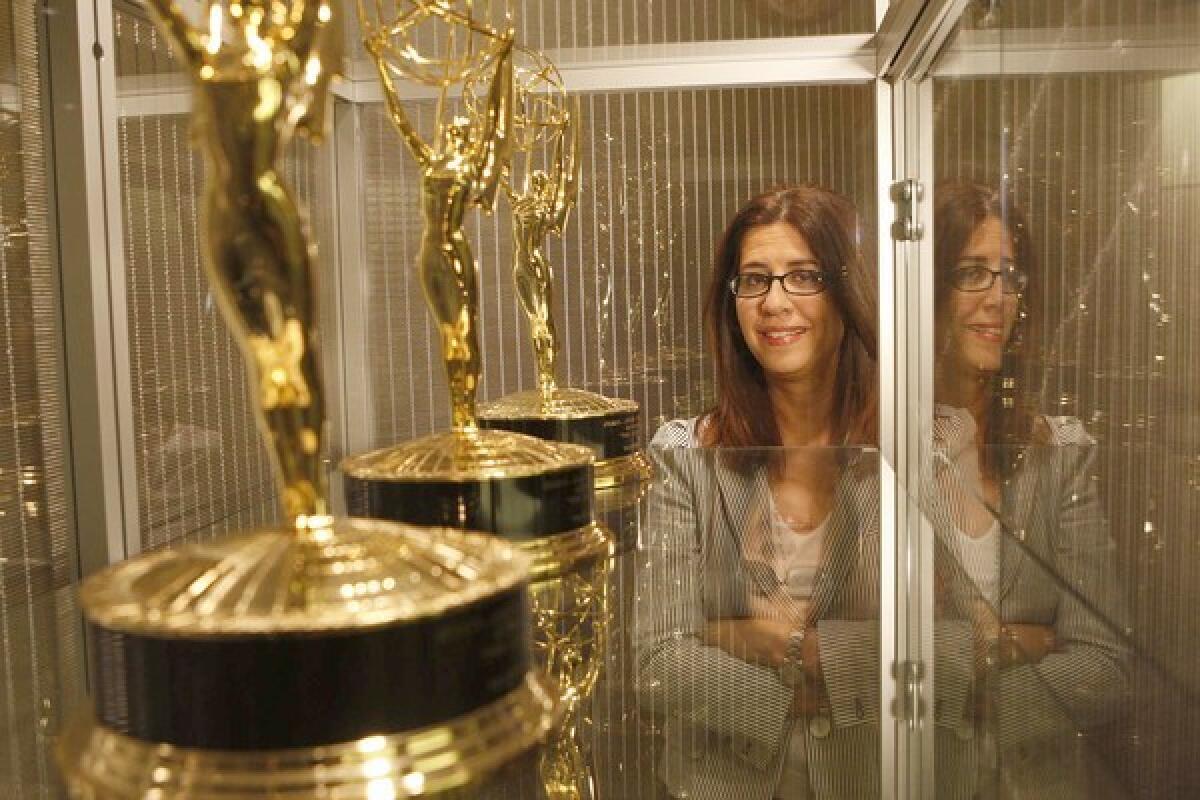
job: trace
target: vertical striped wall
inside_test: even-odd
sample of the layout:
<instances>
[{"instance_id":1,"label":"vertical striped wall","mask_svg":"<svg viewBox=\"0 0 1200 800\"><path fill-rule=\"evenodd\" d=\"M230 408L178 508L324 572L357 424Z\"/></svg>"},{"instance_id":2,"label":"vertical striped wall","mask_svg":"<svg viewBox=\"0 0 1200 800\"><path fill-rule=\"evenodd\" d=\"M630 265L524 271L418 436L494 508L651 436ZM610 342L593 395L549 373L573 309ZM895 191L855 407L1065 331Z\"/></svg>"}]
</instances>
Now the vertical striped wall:
<instances>
[{"instance_id":1,"label":"vertical striped wall","mask_svg":"<svg viewBox=\"0 0 1200 800\"><path fill-rule=\"evenodd\" d=\"M47 169L49 150L44 120L50 97L40 69L37 30L40 6L26 0L0 0L0 796L13 800L52 797L60 788L50 749L53 736L59 732L63 707L76 704L82 691L83 653L73 601L73 583L78 566L71 528L72 516L62 469L66 432L61 384L62 366L58 328L58 291L49 218L51 207Z\"/></svg>"},{"instance_id":2,"label":"vertical striped wall","mask_svg":"<svg viewBox=\"0 0 1200 800\"><path fill-rule=\"evenodd\" d=\"M871 0L603 0L512 0L517 40L537 49L555 51L576 51L574 57L589 58L586 49L628 46L864 33L875 30L875 3ZM474 0L474 13L485 18L502 13L502 0ZM399 16L397 0L382 0L367 4L369 9L382 8L375 17L391 20ZM442 35L432 30L419 32L416 41L421 48L437 47ZM364 53L360 40L349 30L348 52L360 58ZM596 57L609 58L613 52L595 51Z\"/></svg>"}]
</instances>

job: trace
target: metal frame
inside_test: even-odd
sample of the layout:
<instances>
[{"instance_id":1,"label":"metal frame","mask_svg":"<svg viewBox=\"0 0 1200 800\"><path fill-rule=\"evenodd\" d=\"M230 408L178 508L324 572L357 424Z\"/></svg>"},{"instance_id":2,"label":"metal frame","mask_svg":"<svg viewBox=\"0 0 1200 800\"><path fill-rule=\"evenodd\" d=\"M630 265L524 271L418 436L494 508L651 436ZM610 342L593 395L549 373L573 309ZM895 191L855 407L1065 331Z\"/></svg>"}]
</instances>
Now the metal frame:
<instances>
[{"instance_id":1,"label":"metal frame","mask_svg":"<svg viewBox=\"0 0 1200 800\"><path fill-rule=\"evenodd\" d=\"M1002 75L1039 75L1063 73L1150 71L1200 71L1200 49L1185 38L1174 40L1139 39L1136 29L1124 25L1120 30L1088 29L1096 35L1085 41L1064 41L1061 29L1021 30L1018 39L1006 30L965 30L955 39L954 50L927 67L927 74L936 77L966 76L983 77Z\"/></svg>"},{"instance_id":2,"label":"metal frame","mask_svg":"<svg viewBox=\"0 0 1200 800\"><path fill-rule=\"evenodd\" d=\"M119 190L116 159L115 80L106 54L113 52L112 9L107 0L84 4L73 0L50 0L47 33L53 103L51 123L55 154L54 174L63 312L67 394L77 540L83 574L136 553L140 544L132 420L130 367L127 348L120 345L128 340L122 243Z\"/></svg>"},{"instance_id":3,"label":"metal frame","mask_svg":"<svg viewBox=\"0 0 1200 800\"><path fill-rule=\"evenodd\" d=\"M932 797L934 791L932 705L927 698L933 681L932 588L932 530L919 508L929 428L923 421L932 419L932 354L928 345L932 324L932 269L923 252L929 248L928 237L915 241L894 241L890 230L895 208L887 187L910 176L930 138L922 135L922 125L931 123L931 94L922 85L901 81L879 96L879 112L891 121L892 151L879 154L891 167L890 178L881 169L880 206L880 444L881 448L880 671L882 707L880 757L884 797ZM917 203L918 222L931 231L928 202ZM916 671L911 694L908 685L911 670Z\"/></svg>"},{"instance_id":4,"label":"metal frame","mask_svg":"<svg viewBox=\"0 0 1200 800\"><path fill-rule=\"evenodd\" d=\"M882 333L896 330L898 249L890 234L894 210L888 190L896 175L893 127L882 123L894 119L893 88L883 80L876 83L877 147L877 232L879 311L880 439L880 567L879 582L881 719L880 724L880 773L883 778L881 793L885 800L902 796L894 780L898 764L904 763L906 733L889 711L895 708L900 696L892 674L893 666L903 660L907 648L900 636L901 627L895 624L901 609L902 586L898 584L900 548L897 538L900 516L900 485L895 469L901 445L898 426L902 419L898 383L902 380L896 350L897 338Z\"/></svg>"},{"instance_id":5,"label":"metal frame","mask_svg":"<svg viewBox=\"0 0 1200 800\"><path fill-rule=\"evenodd\" d=\"M317 243L319 272L317 301L321 368L325 386L327 423L327 452L325 460L326 471L331 483L331 495L335 513L344 513L341 503L342 493L337 465L346 437L345 432L353 413L347 406L351 398L346 386L362 385L346 381L343 366L348 350L343 332L342 294L345 281L341 265L359 263L354 260L344 260L341 254L343 243L353 232L343 233L340 217L339 173L341 136L332 143L327 141L315 150L317 196L326 199L326 206L318 216L310 210L309 223ZM334 114L340 113L343 103L335 101Z\"/></svg>"},{"instance_id":6,"label":"metal frame","mask_svg":"<svg viewBox=\"0 0 1200 800\"><path fill-rule=\"evenodd\" d=\"M1200 70L1200 51L1184 42L1126 42L1117 49L1109 40L1065 43L1055 38L1058 30L1022 31L1022 42L1004 42L1005 31L964 31L956 42L954 53L938 58L967 0L942 0L926 18L921 0L891 5L879 33L873 36L859 34L753 40L730 42L624 46L551 52L570 91L590 91L817 84L864 83L878 76L887 80L919 80L919 76L977 76L1161 70L1165 69ZM188 113L191 88L183 76L127 76L117 80L117 112L120 117ZM349 64L346 79L334 86L336 96L355 104L383 102L371 64L361 60ZM433 99L436 93L410 84L400 85L405 99Z\"/></svg>"},{"instance_id":7,"label":"metal frame","mask_svg":"<svg viewBox=\"0 0 1200 800\"><path fill-rule=\"evenodd\" d=\"M340 369L338 376L344 387L365 387L370 385L368 364L365 348L348 345L367 341L366 319L370 287L365 284L365 272L358 267L365 262L363 193L361 189L360 110L355 102L336 101L334 114L335 182L337 243L335 265L337 297L332 303L335 309ZM335 468L343 455L366 450L371 440L372 401L370 391L358 391L353 398L348 391L342 393L340 408L329 453ZM344 497L339 486L331 486L338 509Z\"/></svg>"},{"instance_id":8,"label":"metal frame","mask_svg":"<svg viewBox=\"0 0 1200 800\"><path fill-rule=\"evenodd\" d=\"M879 59L879 75L889 80L919 80L927 73L953 32L961 15L970 0L899 0L886 16L879 34L880 41L890 48L881 52Z\"/></svg>"},{"instance_id":9,"label":"metal frame","mask_svg":"<svg viewBox=\"0 0 1200 800\"><path fill-rule=\"evenodd\" d=\"M881 738L881 767L885 776L884 796L930 798L936 793L932 688L936 683L933 621L934 599L934 532L921 506L931 455L930 427L933 417L933 284L932 235L919 236L915 241L895 242L881 229L881 253L890 246L894 254L894 272L880 275L880 331L882 487L881 592L881 676L885 714ZM892 86L891 123L894 180L914 180L928 191L932 189L932 85L926 79L956 27L968 0L901 0L888 9L877 39L880 77ZM927 232L933 231L932 204L928 199L916 204L916 222ZM891 199L882 196L880 208L892 208ZM906 697L909 680L914 683L912 696Z\"/></svg>"}]
</instances>

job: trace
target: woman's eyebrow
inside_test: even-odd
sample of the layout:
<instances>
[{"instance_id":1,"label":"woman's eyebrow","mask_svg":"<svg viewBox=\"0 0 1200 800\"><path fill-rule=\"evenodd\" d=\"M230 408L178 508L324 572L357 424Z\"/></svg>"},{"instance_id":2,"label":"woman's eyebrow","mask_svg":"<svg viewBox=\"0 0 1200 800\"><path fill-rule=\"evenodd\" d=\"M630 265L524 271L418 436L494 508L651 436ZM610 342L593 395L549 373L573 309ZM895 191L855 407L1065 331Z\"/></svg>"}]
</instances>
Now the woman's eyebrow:
<instances>
[{"instance_id":1,"label":"woman's eyebrow","mask_svg":"<svg viewBox=\"0 0 1200 800\"><path fill-rule=\"evenodd\" d=\"M989 258L982 256L964 256L955 263L960 266L968 265L970 266L981 265L986 266L991 262ZM1017 262L1014 258L1005 256L999 259L999 264L1010 267L1015 266Z\"/></svg>"},{"instance_id":2,"label":"woman's eyebrow","mask_svg":"<svg viewBox=\"0 0 1200 800\"><path fill-rule=\"evenodd\" d=\"M815 259L799 259L788 261L785 266L789 267L804 266L819 266L819 262ZM744 262L739 265L739 269L754 268L768 268L768 264L762 261L754 260Z\"/></svg>"}]
</instances>

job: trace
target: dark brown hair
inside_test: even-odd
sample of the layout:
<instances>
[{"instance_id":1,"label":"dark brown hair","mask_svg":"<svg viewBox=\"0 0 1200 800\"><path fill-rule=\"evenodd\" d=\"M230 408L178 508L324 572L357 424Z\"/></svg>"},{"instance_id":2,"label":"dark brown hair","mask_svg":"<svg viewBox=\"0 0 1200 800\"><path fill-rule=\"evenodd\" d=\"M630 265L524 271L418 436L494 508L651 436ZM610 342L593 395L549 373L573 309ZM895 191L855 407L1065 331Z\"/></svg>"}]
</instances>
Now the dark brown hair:
<instances>
[{"instance_id":1,"label":"dark brown hair","mask_svg":"<svg viewBox=\"0 0 1200 800\"><path fill-rule=\"evenodd\" d=\"M1015 265L1028 276L1028 283L1019 300L1017 318L1005 348L1000 370L991 378L990 399L986 429L986 443L996 445L1022 445L1032 442L1036 410L1035 392L1032 383L1034 373L1031 355L1039 351L1041 311L1038 302L1042 294L1039 290L1041 276L1033 242L1024 215L1005 191L972 181L954 180L938 184L935 194L934 222L935 307L940 328L951 288L949 277L978 227L989 218L999 219L1010 237ZM1014 448L992 448L985 466L995 475L1008 475L1015 461Z\"/></svg>"},{"instance_id":2,"label":"dark brown hair","mask_svg":"<svg viewBox=\"0 0 1200 800\"><path fill-rule=\"evenodd\" d=\"M876 444L878 434L877 379L877 291L874 271L867 268L858 243L857 213L848 199L832 191L809 184L772 190L754 197L737 212L719 242L704 306L705 327L716 373L716 404L705 416L700 439L705 446L733 447L780 447L780 433L769 402L763 370L744 341L736 314L735 300L728 283L739 271L742 244L749 230L784 221L803 237L826 275L827 292L844 323L844 335L839 349L832 421L834 444Z\"/></svg>"}]
</instances>

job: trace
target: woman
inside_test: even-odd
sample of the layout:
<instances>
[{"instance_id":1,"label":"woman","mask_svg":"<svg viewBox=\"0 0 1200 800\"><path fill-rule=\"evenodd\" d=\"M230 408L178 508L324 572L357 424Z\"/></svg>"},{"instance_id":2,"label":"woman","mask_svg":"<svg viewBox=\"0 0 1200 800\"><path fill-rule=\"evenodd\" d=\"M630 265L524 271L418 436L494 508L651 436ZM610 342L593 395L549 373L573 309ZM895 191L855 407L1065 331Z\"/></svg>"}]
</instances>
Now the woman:
<instances>
[{"instance_id":1,"label":"woman","mask_svg":"<svg viewBox=\"0 0 1200 800\"><path fill-rule=\"evenodd\" d=\"M1038 353L1037 263L1024 217L999 193L983 185L958 182L939 186L935 200L936 342L935 391L940 469L928 510L944 546L940 554L972 594L981 666L988 680L980 682L979 703L990 788L999 796L1041 797L1108 796L1117 788L1083 749L1087 740L1076 734L1110 718L1127 690L1127 653L1115 632L1123 620L1107 532L1093 477L1093 442L1075 418L1043 416L1035 412L1026 353Z\"/></svg>"},{"instance_id":2,"label":"woman","mask_svg":"<svg viewBox=\"0 0 1200 800\"><path fill-rule=\"evenodd\" d=\"M642 705L662 718L665 746L659 774L672 796L699 798L871 797L879 794L878 474L876 454L860 451L877 441L875 278L856 247L856 214L847 199L825 189L805 186L760 194L738 212L720 243L704 314L717 378L715 408L698 418L667 423L652 441L659 477L652 492L639 579L637 637ZM951 636L941 653L969 656L939 664L939 722L952 731L966 722L971 638L967 623L939 627L938 636Z\"/></svg>"}]
</instances>

